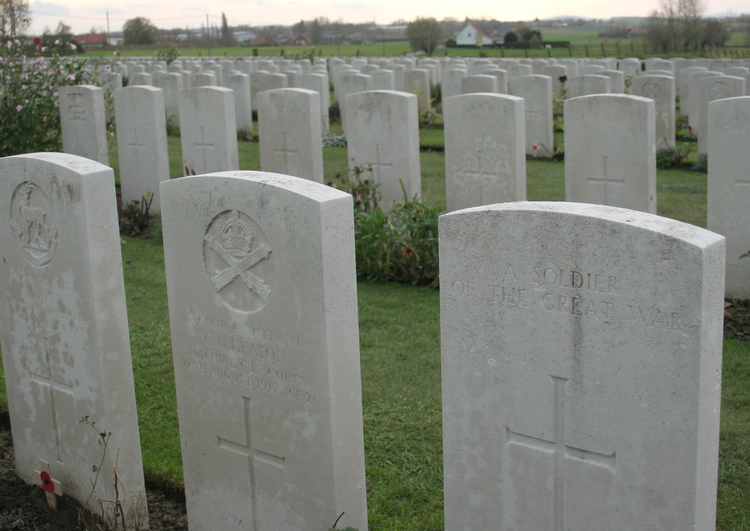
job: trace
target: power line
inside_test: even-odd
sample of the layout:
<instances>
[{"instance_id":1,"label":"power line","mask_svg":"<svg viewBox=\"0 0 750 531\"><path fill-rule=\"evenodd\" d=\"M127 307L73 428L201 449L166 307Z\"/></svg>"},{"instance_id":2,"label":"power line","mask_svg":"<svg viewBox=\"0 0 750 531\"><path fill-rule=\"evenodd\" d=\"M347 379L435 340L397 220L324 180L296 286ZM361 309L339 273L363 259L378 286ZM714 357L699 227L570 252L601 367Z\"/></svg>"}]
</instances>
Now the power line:
<instances>
[{"instance_id":1,"label":"power line","mask_svg":"<svg viewBox=\"0 0 750 531\"><path fill-rule=\"evenodd\" d=\"M48 13L38 11L31 9L30 10L33 14L43 16L50 16L64 18L87 20L100 20L107 17L104 13L99 17L89 17ZM193 15L195 16L175 17L153 19L149 18L152 22L155 21L182 20L199 18L203 18L205 15ZM125 21L130 20L125 18L111 18L112 21Z\"/></svg>"}]
</instances>

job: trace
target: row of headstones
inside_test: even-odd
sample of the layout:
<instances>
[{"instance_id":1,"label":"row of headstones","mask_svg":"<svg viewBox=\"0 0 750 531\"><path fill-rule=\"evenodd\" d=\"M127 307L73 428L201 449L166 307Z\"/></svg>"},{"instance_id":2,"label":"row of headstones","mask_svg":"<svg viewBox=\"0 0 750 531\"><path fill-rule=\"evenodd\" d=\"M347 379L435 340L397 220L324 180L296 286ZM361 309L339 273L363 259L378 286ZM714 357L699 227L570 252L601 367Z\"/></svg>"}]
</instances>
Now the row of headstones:
<instances>
[{"instance_id":1,"label":"row of headstones","mask_svg":"<svg viewBox=\"0 0 750 531\"><path fill-rule=\"evenodd\" d=\"M449 211L494 203L526 200L526 160L530 138L538 138L529 151L552 149L552 113L549 77L532 75L519 78L514 85L525 98L496 94L469 94L444 100L446 203ZM566 201L604 204L656 214L656 114L654 100L626 95L593 95L565 101ZM417 96L393 91L365 91L347 96L349 120L348 153L350 169L362 165L371 169L385 212L395 203L421 194ZM713 138L709 172L709 228L729 237L730 247L727 296L746 296L750 291L750 270L739 258L750 244L743 230L745 216L726 206L744 198L746 179L741 170L747 159L747 149L725 149L737 134L747 141L748 111L733 115L720 109L746 109L750 98L742 97L709 104L717 110L705 121ZM262 134L260 141L261 169L323 182L323 163L317 92L300 89L281 89L262 92L259 117ZM123 204L157 191L159 183L170 178L161 90L147 87L129 87L116 91L115 102L120 121L118 139ZM182 156L187 175L240 169L231 90L213 87L182 91ZM63 107L63 139L66 152L87 156L87 152L68 147L94 130L86 120L73 118L72 107ZM61 92L63 101L74 93L95 94L96 88L72 87ZM161 209L158 193L152 204L153 212ZM78 128L75 134L70 133L71 124Z\"/></svg>"},{"instance_id":2,"label":"row of headstones","mask_svg":"<svg viewBox=\"0 0 750 531\"><path fill-rule=\"evenodd\" d=\"M745 96L750 82L750 69L739 65L741 61L711 62L720 71L711 71L702 66L695 66L698 60L677 59L668 61L653 58L645 60L646 73L631 80L631 86L626 89L625 76L640 72L640 59L605 59L581 63L577 60L565 60L566 64L550 64L545 60L530 60L528 65L511 59L474 61L467 64L462 60L452 60L442 67L442 74L436 59L422 59L417 69L410 61L380 70L381 64L334 64L331 75L336 99L341 102L351 93L367 90L393 90L413 92L418 95L420 110L430 109L431 91L437 75L441 75L443 99L460 94L485 92L511 94L528 91L524 88L533 83L541 85L541 81L519 81L521 77L543 75L551 77L553 92L560 93L564 86L569 97L607 93L627 93L651 98L656 101L658 148L675 147L676 95L681 97L680 115L690 117L689 126L698 139L699 154L707 154L707 127L700 125L700 116L705 114L708 102L723 98ZM326 66L321 64L312 67L312 74L300 75L303 66L296 65L285 69L284 74L275 74L260 70L252 71L247 79L238 71L222 76L222 67L230 68L244 62L223 61L227 64L211 64L207 67L212 73L197 74L192 86L223 85L235 90L237 123L240 130L253 134L250 108L257 110L255 94L273 88L300 87L317 91L321 99L321 122L323 134L329 134L328 111L330 104L328 82ZM190 88L189 72L183 71L185 78L179 85L179 74L158 74L153 83L166 89L167 113L179 125L178 93L181 87ZM551 137L546 126L542 131L540 125L540 134L527 144L527 152L535 145L550 153ZM720 79L702 82L704 89L698 89L701 78L720 75ZM346 130L345 106L341 106L342 126ZM133 84L151 84L149 80L136 79ZM269 63L243 61L249 66ZM694 88L693 97L689 98L691 84Z\"/></svg>"},{"instance_id":3,"label":"row of headstones","mask_svg":"<svg viewBox=\"0 0 750 531\"><path fill-rule=\"evenodd\" d=\"M647 529L656 521L663 529L715 529L722 345L724 238L709 231L651 214L597 205L516 202L458 211L440 217L442 403L445 529ZM340 525L367 530L367 517L352 200L350 195L305 179L259 172L230 172L172 180L161 184L165 261L185 489L190 529L326 529L342 513ZM112 437L92 499L116 500L115 480L129 530L148 526L112 169L72 155L34 154L0 160L0 195L11 198L9 215L0 223L0 334L18 475L32 484L38 459L45 459L65 492L79 500L91 499L92 463L102 456L99 434L78 422L83 415ZM101 513L111 518L116 508L105 502Z\"/></svg>"}]
</instances>

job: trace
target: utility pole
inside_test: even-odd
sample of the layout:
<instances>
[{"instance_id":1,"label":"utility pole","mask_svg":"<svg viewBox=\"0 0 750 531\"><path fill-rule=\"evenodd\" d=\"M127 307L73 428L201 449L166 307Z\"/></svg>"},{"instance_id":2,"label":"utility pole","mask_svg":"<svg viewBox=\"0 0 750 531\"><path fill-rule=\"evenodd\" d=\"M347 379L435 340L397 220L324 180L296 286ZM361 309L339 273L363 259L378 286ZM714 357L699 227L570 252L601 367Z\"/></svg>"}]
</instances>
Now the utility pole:
<instances>
[{"instance_id":1,"label":"utility pole","mask_svg":"<svg viewBox=\"0 0 750 531\"><path fill-rule=\"evenodd\" d=\"M107 10L106 14L107 26L107 37L109 36L110 32L109 14Z\"/></svg>"}]
</instances>

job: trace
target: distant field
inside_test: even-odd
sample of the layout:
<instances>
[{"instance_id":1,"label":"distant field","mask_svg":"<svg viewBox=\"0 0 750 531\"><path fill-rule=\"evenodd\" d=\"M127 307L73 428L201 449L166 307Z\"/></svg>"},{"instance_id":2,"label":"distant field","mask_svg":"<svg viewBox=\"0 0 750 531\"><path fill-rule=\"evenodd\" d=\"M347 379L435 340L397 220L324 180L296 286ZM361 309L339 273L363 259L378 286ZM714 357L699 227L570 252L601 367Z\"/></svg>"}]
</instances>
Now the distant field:
<instances>
[{"instance_id":1,"label":"distant field","mask_svg":"<svg viewBox=\"0 0 750 531\"><path fill-rule=\"evenodd\" d=\"M605 57L686 56L685 54L664 54L651 51L647 54L644 50L644 44L641 38L609 38L599 37L599 33L606 28L591 26L573 26L561 28L541 28L544 41L569 41L571 48L565 48L522 50L505 50L494 48L441 48L435 52L434 56L493 57L550 57L561 58L570 56L599 58ZM276 57L283 56L296 59L307 57L312 53L315 57L348 56L400 56L412 51L407 41L370 44L353 45L325 45L312 47L292 46L236 47L198 48L184 48L180 50L182 57L251 57L255 53L262 57ZM726 44L732 48L713 51L712 56L724 56L731 51L750 58L750 38L746 33L732 32ZM140 56L145 57L156 55L158 48L137 50L121 50L120 55L126 57ZM113 57L113 51L92 51L85 55L93 57Z\"/></svg>"}]
</instances>

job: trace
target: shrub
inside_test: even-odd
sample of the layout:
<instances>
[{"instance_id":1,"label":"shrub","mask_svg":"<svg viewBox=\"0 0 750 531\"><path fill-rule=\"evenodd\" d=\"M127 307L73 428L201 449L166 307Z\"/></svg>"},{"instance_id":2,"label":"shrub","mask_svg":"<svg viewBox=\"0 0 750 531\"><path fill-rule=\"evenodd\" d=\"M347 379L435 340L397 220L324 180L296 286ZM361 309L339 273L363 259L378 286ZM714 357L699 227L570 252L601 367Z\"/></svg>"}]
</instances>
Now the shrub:
<instances>
[{"instance_id":1,"label":"shrub","mask_svg":"<svg viewBox=\"0 0 750 531\"><path fill-rule=\"evenodd\" d=\"M119 216L120 220L120 233L127 236L145 238L149 237L149 227L151 219L150 209L154 196L149 191L142 197L141 201L135 200L124 206Z\"/></svg>"},{"instance_id":2,"label":"shrub","mask_svg":"<svg viewBox=\"0 0 750 531\"><path fill-rule=\"evenodd\" d=\"M83 84L98 84L96 63L64 58L60 55L66 45L57 40L51 47L40 46L35 58L27 58L25 42L21 38L10 37L0 44L0 138L0 156L47 151L62 151L58 90L60 86ZM72 51L73 44L68 44L68 51ZM50 55L45 62L42 55ZM83 68L93 66L90 72Z\"/></svg>"},{"instance_id":3,"label":"shrub","mask_svg":"<svg viewBox=\"0 0 750 531\"><path fill-rule=\"evenodd\" d=\"M439 288L438 261L438 219L442 209L437 205L424 203L407 197L402 182L403 202L398 204L387 214L381 210L378 204L380 197L378 190L379 185L372 179L372 167L362 165L351 168L347 177L337 173L334 182L327 183L353 195L356 265L358 278L368 280L393 281Z\"/></svg>"},{"instance_id":4,"label":"shrub","mask_svg":"<svg viewBox=\"0 0 750 531\"><path fill-rule=\"evenodd\" d=\"M690 152L690 145L683 145L680 147L672 147L660 149L657 151L656 158L657 169L666 169L679 168Z\"/></svg>"}]
</instances>

